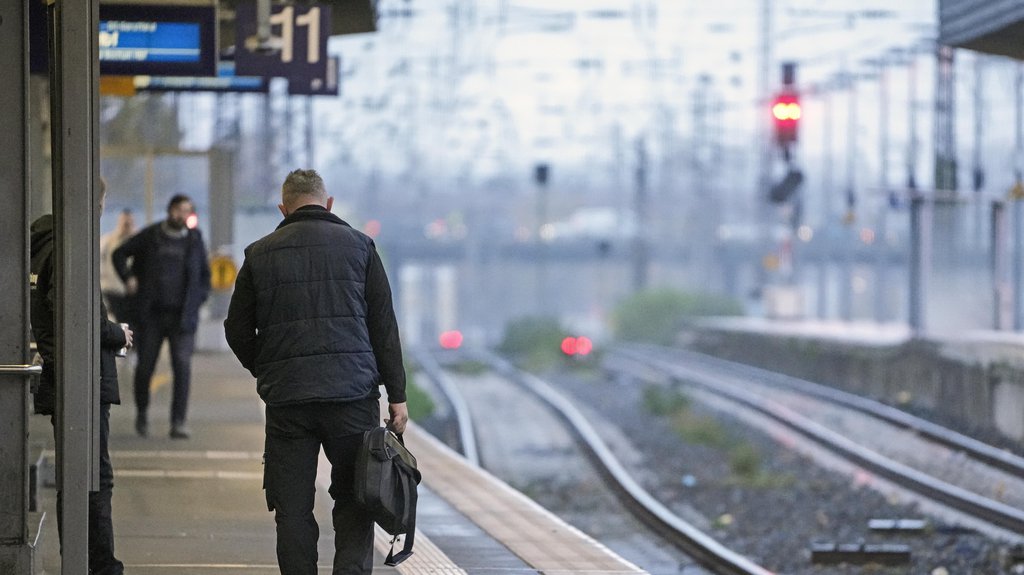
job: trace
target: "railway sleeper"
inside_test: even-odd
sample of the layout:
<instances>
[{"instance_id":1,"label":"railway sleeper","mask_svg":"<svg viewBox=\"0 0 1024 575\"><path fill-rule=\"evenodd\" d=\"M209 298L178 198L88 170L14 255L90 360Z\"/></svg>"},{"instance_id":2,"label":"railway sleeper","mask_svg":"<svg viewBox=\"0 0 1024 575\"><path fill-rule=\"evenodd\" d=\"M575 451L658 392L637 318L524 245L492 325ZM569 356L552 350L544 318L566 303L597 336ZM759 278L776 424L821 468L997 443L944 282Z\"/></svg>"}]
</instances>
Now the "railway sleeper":
<instances>
[{"instance_id":1,"label":"railway sleeper","mask_svg":"<svg viewBox=\"0 0 1024 575\"><path fill-rule=\"evenodd\" d=\"M815 564L866 564L897 565L909 563L911 558L910 546L900 544L872 544L858 543L848 544L826 543L814 543L811 548L811 562Z\"/></svg>"},{"instance_id":2,"label":"railway sleeper","mask_svg":"<svg viewBox=\"0 0 1024 575\"><path fill-rule=\"evenodd\" d=\"M927 520L917 519L899 518L901 519L870 519L868 525L869 529L873 531L897 533L923 533L928 528L928 524Z\"/></svg>"}]
</instances>

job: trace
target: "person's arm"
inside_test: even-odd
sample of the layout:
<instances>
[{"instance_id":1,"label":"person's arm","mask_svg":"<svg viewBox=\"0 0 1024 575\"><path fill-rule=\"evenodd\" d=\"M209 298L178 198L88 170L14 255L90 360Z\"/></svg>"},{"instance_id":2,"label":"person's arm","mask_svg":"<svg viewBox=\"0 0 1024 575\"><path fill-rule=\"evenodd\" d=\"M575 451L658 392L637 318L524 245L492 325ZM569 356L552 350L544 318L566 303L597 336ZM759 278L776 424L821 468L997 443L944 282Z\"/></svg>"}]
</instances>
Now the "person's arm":
<instances>
[{"instance_id":1,"label":"person's arm","mask_svg":"<svg viewBox=\"0 0 1024 575\"><path fill-rule=\"evenodd\" d=\"M133 287L137 287L137 281L134 275L134 267L139 263L139 254L143 247L142 231L132 236L123 242L116 248L112 254L112 262L117 274L126 285L130 294L135 293ZM133 259L133 265L129 268L128 261L129 257Z\"/></svg>"},{"instance_id":2,"label":"person's arm","mask_svg":"<svg viewBox=\"0 0 1024 575\"><path fill-rule=\"evenodd\" d=\"M119 349L123 347L132 345L129 337L132 331L123 329L120 324L113 322L108 319L107 311L105 305L101 299L100 310L100 344L101 348L110 349Z\"/></svg>"},{"instance_id":3,"label":"person's arm","mask_svg":"<svg viewBox=\"0 0 1024 575\"><path fill-rule=\"evenodd\" d=\"M406 382L398 324L394 311L390 286L381 260L375 246L371 243L366 281L367 325L379 373L388 395L390 404L404 404L406 400Z\"/></svg>"},{"instance_id":4,"label":"person's arm","mask_svg":"<svg viewBox=\"0 0 1024 575\"><path fill-rule=\"evenodd\" d=\"M250 269L244 261L236 279L234 288L229 305L227 316L224 321L225 334L227 343L242 365L254 375L255 361L258 350L256 315L256 299L252 281Z\"/></svg>"}]
</instances>

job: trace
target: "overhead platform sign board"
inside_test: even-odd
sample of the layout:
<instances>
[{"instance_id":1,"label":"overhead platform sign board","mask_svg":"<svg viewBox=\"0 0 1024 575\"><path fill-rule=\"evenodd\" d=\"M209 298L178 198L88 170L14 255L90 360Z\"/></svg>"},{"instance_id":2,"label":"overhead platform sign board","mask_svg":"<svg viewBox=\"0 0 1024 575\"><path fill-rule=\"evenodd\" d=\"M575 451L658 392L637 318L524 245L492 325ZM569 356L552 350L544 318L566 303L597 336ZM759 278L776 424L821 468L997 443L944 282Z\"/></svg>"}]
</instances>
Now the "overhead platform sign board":
<instances>
[{"instance_id":1,"label":"overhead platform sign board","mask_svg":"<svg viewBox=\"0 0 1024 575\"><path fill-rule=\"evenodd\" d=\"M101 74L125 75L178 76L217 76L216 5L212 3L198 4L118 4L100 3L99 56Z\"/></svg>"},{"instance_id":2,"label":"overhead platform sign board","mask_svg":"<svg viewBox=\"0 0 1024 575\"><path fill-rule=\"evenodd\" d=\"M260 46L257 31L256 8L254 2L236 5L236 39L235 50L236 74L252 76L283 77L309 86L316 79L325 79L328 75L327 41L330 34L331 8L326 4L294 5L273 5L270 19L272 39L269 46Z\"/></svg>"}]
</instances>

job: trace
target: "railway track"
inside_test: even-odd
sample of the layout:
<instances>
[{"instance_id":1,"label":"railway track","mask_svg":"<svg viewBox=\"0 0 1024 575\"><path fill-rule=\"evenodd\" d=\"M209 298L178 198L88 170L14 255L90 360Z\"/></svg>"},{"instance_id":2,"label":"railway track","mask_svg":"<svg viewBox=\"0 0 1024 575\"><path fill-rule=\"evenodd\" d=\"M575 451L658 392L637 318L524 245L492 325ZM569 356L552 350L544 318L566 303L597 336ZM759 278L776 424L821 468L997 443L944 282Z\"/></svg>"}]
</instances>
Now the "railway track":
<instances>
[{"instance_id":1,"label":"railway track","mask_svg":"<svg viewBox=\"0 0 1024 575\"><path fill-rule=\"evenodd\" d=\"M989 491L1015 494L1024 491L1019 482L1024 478L1024 459L877 402L801 380L688 351L652 346L628 346L616 350L612 357L630 361L634 366L621 369L654 370L669 379L688 383L768 416L860 466L892 482L982 521L1017 534L1024 533L1024 510L980 494L965 483L955 484L945 479L919 470L862 444L850 434L830 429L828 418L813 419L807 413L829 409L857 413L859 418L871 420L861 426L867 429L881 429L880 422L906 430L920 439L940 446L954 454L950 458L958 468L970 464L972 470L985 465L998 484ZM971 472L972 479L976 484L978 473ZM797 412L793 404L800 404L803 409Z\"/></svg>"},{"instance_id":2,"label":"railway track","mask_svg":"<svg viewBox=\"0 0 1024 575\"><path fill-rule=\"evenodd\" d=\"M773 572L734 552L710 536L675 514L643 488L631 475L603 441L593 427L574 405L545 382L530 374L519 370L501 358L486 352L476 352L474 357L489 365L492 369L529 392L554 410L562 421L568 425L582 449L628 512L640 520L663 538L685 552L703 567L717 574L730 575L769 575ZM430 365L425 370L432 379L439 375L435 361L427 355L418 357L422 365ZM456 411L465 409L466 403L455 389L455 396L450 401ZM468 414L456 416L460 422L469 421ZM446 394L455 388L450 385L441 385ZM471 444L480 444L474 437Z\"/></svg>"}]
</instances>

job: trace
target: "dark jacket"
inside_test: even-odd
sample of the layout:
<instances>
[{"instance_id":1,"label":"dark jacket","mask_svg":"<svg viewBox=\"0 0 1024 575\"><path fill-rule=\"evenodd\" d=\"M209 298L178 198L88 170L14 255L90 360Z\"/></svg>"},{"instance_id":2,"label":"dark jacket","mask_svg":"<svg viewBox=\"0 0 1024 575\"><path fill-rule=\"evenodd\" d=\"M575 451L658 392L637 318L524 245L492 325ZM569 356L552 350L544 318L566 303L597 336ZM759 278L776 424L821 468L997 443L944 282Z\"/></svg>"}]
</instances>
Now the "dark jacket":
<instances>
[{"instance_id":1,"label":"dark jacket","mask_svg":"<svg viewBox=\"0 0 1024 575\"><path fill-rule=\"evenodd\" d=\"M55 316L56 292L54 272L54 235L52 215L44 215L31 224L31 271L30 314L33 336L36 342L38 351L43 360L43 372L37 389L34 394L35 413L50 415L54 413L55 399ZM120 400L115 357L115 352L126 344L124 332L118 324L108 320L105 305L100 301L100 402L106 404L119 404Z\"/></svg>"},{"instance_id":2,"label":"dark jacket","mask_svg":"<svg viewBox=\"0 0 1024 575\"><path fill-rule=\"evenodd\" d=\"M162 221L144 228L123 243L112 254L113 263L118 274L125 281L134 275L138 282L138 292L134 295L133 308L138 322L145 323L147 318L152 316L154 300L160 292L160 269L159 247ZM210 289L210 271L207 253L200 231L195 229L188 231L188 245L186 249L185 267L186 279L182 302L180 329L186 333L194 333L197 329L199 308L207 299ZM128 265L128 258L132 258L132 265Z\"/></svg>"},{"instance_id":3,"label":"dark jacket","mask_svg":"<svg viewBox=\"0 0 1024 575\"><path fill-rule=\"evenodd\" d=\"M377 385L386 385L390 402L405 402L405 376L397 324L388 280L372 240L320 206L304 206L287 217L272 233L247 247L224 324L227 342L244 367L257 378L257 392L268 405L282 405L316 401L349 401L380 396Z\"/></svg>"}]
</instances>

